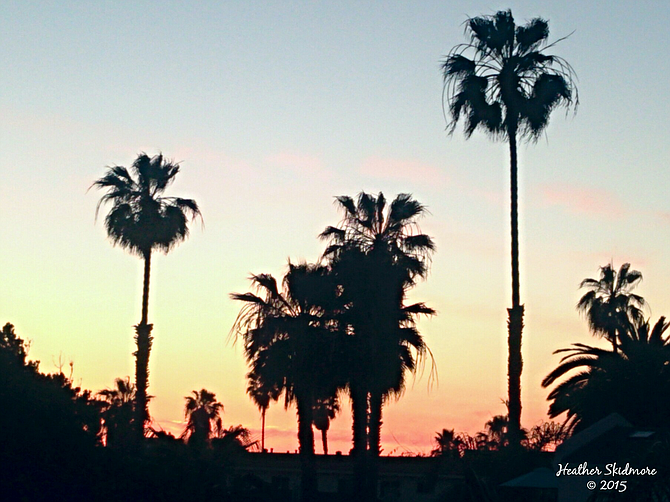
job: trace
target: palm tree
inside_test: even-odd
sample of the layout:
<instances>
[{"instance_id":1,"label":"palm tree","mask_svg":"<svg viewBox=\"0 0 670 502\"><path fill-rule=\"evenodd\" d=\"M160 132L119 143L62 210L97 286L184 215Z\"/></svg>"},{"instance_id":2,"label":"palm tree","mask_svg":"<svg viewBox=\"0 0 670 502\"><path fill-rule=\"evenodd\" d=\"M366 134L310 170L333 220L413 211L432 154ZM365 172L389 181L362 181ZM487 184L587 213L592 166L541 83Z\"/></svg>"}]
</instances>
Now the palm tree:
<instances>
[{"instance_id":1,"label":"palm tree","mask_svg":"<svg viewBox=\"0 0 670 502\"><path fill-rule=\"evenodd\" d=\"M105 442L108 447L126 447L132 444L132 438L134 411L133 406L136 395L136 390L134 385L130 381L130 376L124 379L118 378L115 381L115 387L110 389L104 389L96 394L103 399L104 403L102 411L102 416L104 421L105 435Z\"/></svg>"},{"instance_id":2,"label":"palm tree","mask_svg":"<svg viewBox=\"0 0 670 502\"><path fill-rule=\"evenodd\" d=\"M508 445L508 439L509 419L507 415L495 415L485 424L486 430L486 434L488 439L489 449L493 449L498 450Z\"/></svg>"},{"instance_id":3,"label":"palm tree","mask_svg":"<svg viewBox=\"0 0 670 502\"><path fill-rule=\"evenodd\" d=\"M493 138L507 141L510 146L512 307L508 311L509 354L508 371L510 438L512 444L519 444L521 437L520 417L521 413L520 378L522 370L521 344L524 308L520 301L517 160L517 139L537 140L546 129L551 112L559 106L571 107L579 104L574 71L567 62L558 56L546 54L545 50L556 44L547 44L549 34L548 21L537 17L521 27L515 24L511 11L498 11L495 15L470 18L466 21L466 32L470 38L469 42L456 45L446 57L442 66L444 86L443 103L451 117L450 130L452 134L458 121L464 118L466 139L479 127Z\"/></svg>"},{"instance_id":4,"label":"palm tree","mask_svg":"<svg viewBox=\"0 0 670 502\"><path fill-rule=\"evenodd\" d=\"M212 447L221 450L227 450L233 452L244 452L258 448L258 441L254 440L250 430L240 425L221 428L216 431L212 440Z\"/></svg>"},{"instance_id":5,"label":"palm tree","mask_svg":"<svg viewBox=\"0 0 670 502\"><path fill-rule=\"evenodd\" d=\"M331 397L317 399L313 411L313 423L317 430L321 431L323 454L328 456L328 450L327 433L330 427L330 423L336 416L340 409L339 402L337 396L329 396Z\"/></svg>"},{"instance_id":6,"label":"palm tree","mask_svg":"<svg viewBox=\"0 0 670 502\"><path fill-rule=\"evenodd\" d=\"M444 428L441 432L436 433L434 440L436 444L436 448L431 451L431 456L440 457L445 456L460 457L461 451L465 448L465 444L463 440L459 435L455 434L454 429L449 430Z\"/></svg>"},{"instance_id":7,"label":"palm tree","mask_svg":"<svg viewBox=\"0 0 670 502\"><path fill-rule=\"evenodd\" d=\"M565 353L558 367L545 377L541 386L547 387L566 377L553 388L548 397L552 402L549 409L549 416L553 418L567 412L566 431L572 433L583 429L614 412L619 413L636 426L645 427L662 427L670 421L670 337L666 333L670 324L662 317L651 327L649 321L638 321L619 333L619 351L608 350L577 343L568 348L558 350L554 353Z\"/></svg>"},{"instance_id":8,"label":"palm tree","mask_svg":"<svg viewBox=\"0 0 670 502\"><path fill-rule=\"evenodd\" d=\"M252 275L252 283L260 294L248 293L241 294L233 293L231 297L244 303L231 332L243 339L246 358L251 367L250 376L258 381L249 385L258 385L262 388L277 389L284 395L286 408L295 402L298 416L298 439L300 448L302 472L301 495L303 501L312 500L316 492L316 473L314 463L313 407L317 399L335 394L340 384L338 379L340 352L336 323L331 313L335 303L337 289L327 267L304 264L294 265L289 262L289 269L283 280L283 287L281 292L274 277L268 274Z\"/></svg>"},{"instance_id":9,"label":"palm tree","mask_svg":"<svg viewBox=\"0 0 670 502\"><path fill-rule=\"evenodd\" d=\"M201 447L209 443L210 437L213 432L217 433L222 430L222 421L220 416L223 411L223 404L217 401L215 394L204 389L200 391L192 391L193 396L186 396L185 415L187 422L184 431L180 437L182 439L186 439L189 444L194 446Z\"/></svg>"},{"instance_id":10,"label":"palm tree","mask_svg":"<svg viewBox=\"0 0 670 502\"><path fill-rule=\"evenodd\" d=\"M532 427L528 434L526 446L530 451L552 451L569 437L562 424L551 421L552 422L543 422L540 424Z\"/></svg>"},{"instance_id":11,"label":"palm tree","mask_svg":"<svg viewBox=\"0 0 670 502\"><path fill-rule=\"evenodd\" d=\"M642 310L646 304L642 297L631 292L642 279L642 274L638 271L630 269L630 263L624 263L617 272L611 263L600 268L600 279L587 278L580 283L580 287L588 290L578 302L577 309L586 316L590 328L593 333L605 337L612 345L615 353L618 349L617 339L624 330L632 323L638 323L644 319Z\"/></svg>"},{"instance_id":12,"label":"palm tree","mask_svg":"<svg viewBox=\"0 0 670 502\"><path fill-rule=\"evenodd\" d=\"M271 401L276 401L280 395L280 389L276 386L269 386L265 385L260 376L252 372L250 372L247 376L249 383L247 390L247 393L251 398L261 412L261 420L262 424L261 433L261 452L265 452L265 431L266 413Z\"/></svg>"},{"instance_id":13,"label":"palm tree","mask_svg":"<svg viewBox=\"0 0 670 502\"><path fill-rule=\"evenodd\" d=\"M153 325L148 323L148 302L152 251L157 250L167 253L175 246L187 238L189 232L188 221L202 216L197 203L191 199L163 196L164 191L174 180L180 169L180 165L164 158L161 153L151 158L142 152L133 163L130 169L120 166L109 167L104 176L93 183L92 187L106 190L96 209L96 218L101 205L110 203L112 207L105 219L106 232L113 243L144 259L144 270L142 308L142 316L139 324L135 326L137 350L134 354L136 358L136 372L135 379L136 393L135 416L136 431L140 439L144 434L144 425L148 419L147 397L149 356L153 339L151 332Z\"/></svg>"},{"instance_id":14,"label":"palm tree","mask_svg":"<svg viewBox=\"0 0 670 502\"><path fill-rule=\"evenodd\" d=\"M353 336L348 337L348 352L350 356L348 388L352 402L353 430L353 453L358 458L356 490L370 497L374 489L376 458L380 453L380 436L383 406L392 395L398 397L404 389L406 371L415 371L418 362L429 352L415 325L415 317L419 314L434 314L433 310L421 303L405 305L406 291L414 285L417 277L425 277L431 255L435 248L432 238L419 232L417 221L426 211L424 206L407 194L399 194L387 208L385 196L381 193L376 197L362 191L356 202L349 196L336 197L337 202L344 211L344 218L339 227L327 227L320 237L331 241L323 256L332 263L338 282L342 288L342 298L346 308L342 319ZM364 464L368 448L372 459L369 467Z\"/></svg>"}]
</instances>

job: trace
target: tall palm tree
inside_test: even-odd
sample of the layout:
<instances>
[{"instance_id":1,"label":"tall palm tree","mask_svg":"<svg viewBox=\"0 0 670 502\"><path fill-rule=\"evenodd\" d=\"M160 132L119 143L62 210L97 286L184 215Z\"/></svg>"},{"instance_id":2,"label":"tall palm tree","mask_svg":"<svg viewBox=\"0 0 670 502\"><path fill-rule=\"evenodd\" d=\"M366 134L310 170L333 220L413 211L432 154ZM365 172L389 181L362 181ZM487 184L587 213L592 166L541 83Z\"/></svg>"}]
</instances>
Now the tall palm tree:
<instances>
[{"instance_id":1,"label":"tall palm tree","mask_svg":"<svg viewBox=\"0 0 670 502\"><path fill-rule=\"evenodd\" d=\"M328 455L328 448L327 433L330 427L330 423L336 416L340 410L339 401L336 395L331 397L317 399L313 411L313 423L316 429L321 432L322 446L324 455Z\"/></svg>"},{"instance_id":2,"label":"tall palm tree","mask_svg":"<svg viewBox=\"0 0 670 502\"><path fill-rule=\"evenodd\" d=\"M619 351L607 350L579 343L555 352L567 354L561 359L559 366L546 376L542 383L542 387L547 387L566 377L551 390L548 399L553 401L549 409L549 415L552 419L567 411L566 430L570 433L583 429L614 412L619 413L632 423L641 427L662 427L670 421L670 336L666 333L670 324L662 317L651 327L649 321L637 321L619 334Z\"/></svg>"},{"instance_id":3,"label":"tall palm tree","mask_svg":"<svg viewBox=\"0 0 670 502\"><path fill-rule=\"evenodd\" d=\"M275 278L268 274L252 275L252 282L258 293L231 294L232 298L243 302L243 306L235 322L232 332L243 339L245 355L251 367L249 375L258 380L258 386L278 389L284 396L286 406L296 403L298 419L298 438L300 450L302 471L301 496L304 501L313 500L316 493L316 474L314 460L313 408L317 399L335 394L340 384L338 380L340 351L336 322L331 314L335 304L337 288L327 267L314 265L289 263L289 269L283 280L283 286L281 291Z\"/></svg>"},{"instance_id":4,"label":"tall palm tree","mask_svg":"<svg viewBox=\"0 0 670 502\"><path fill-rule=\"evenodd\" d=\"M415 326L415 317L419 314L434 314L433 310L421 303L405 305L406 293L418 277L426 277L431 253L436 249L431 238L419 231L417 220L427 212L424 206L407 194L399 194L388 207L383 193L375 197L362 191L356 201L347 196L336 197L338 204L344 211L344 217L339 227L327 227L320 237L331 241L323 256L332 263L338 282L342 288L342 296L346 309L342 319L349 326L350 336L348 340L350 358L348 387L352 403L353 429L353 454L358 458L356 490L369 496L374 489L376 458L380 453L380 436L383 406L389 397L400 395L404 388L406 371L415 371L418 360L430 352ZM369 466L364 465L367 450L372 459Z\"/></svg>"},{"instance_id":5,"label":"tall palm tree","mask_svg":"<svg viewBox=\"0 0 670 502\"><path fill-rule=\"evenodd\" d=\"M221 413L223 412L223 404L217 401L215 394L204 389L200 391L192 391L192 396L185 397L186 401L185 410L185 418L188 420L184 431L181 436L181 439L186 439L190 445L202 447L209 443L212 432L219 433L222 429Z\"/></svg>"},{"instance_id":6,"label":"tall palm tree","mask_svg":"<svg viewBox=\"0 0 670 502\"><path fill-rule=\"evenodd\" d=\"M147 397L149 356L153 339L151 332L153 325L148 323L148 308L151 262L152 251L157 250L167 254L174 246L186 239L189 232L188 223L201 215L198 205L193 199L162 196L166 189L174 180L180 169L179 164L166 159L160 154L150 157L142 152L129 169L122 166L111 166L103 177L94 182L92 186L106 191L100 200L96 209L96 217L101 206L110 202L111 208L105 219L106 232L113 243L144 259L144 272L141 321L135 326L137 350L134 354L136 358L135 384L136 388L135 421L138 438L144 437L144 424L148 419Z\"/></svg>"},{"instance_id":7,"label":"tall palm tree","mask_svg":"<svg viewBox=\"0 0 670 502\"><path fill-rule=\"evenodd\" d=\"M559 106L576 107L578 100L574 71L564 59L544 52L556 44L548 44L549 29L547 20L536 18L521 27L515 24L511 11L498 11L495 15L469 18L466 22L466 32L471 40L454 47L444 60L442 67L444 86L443 103L451 118L450 133L462 117L465 124L465 134L468 139L476 129L481 129L493 138L508 141L510 150L512 307L508 311L508 342L509 348L508 375L510 439L513 444L519 444L521 437L521 399L520 378L522 370L521 346L524 308L520 300L518 216L517 139L537 140L547 128L551 112Z\"/></svg>"},{"instance_id":8,"label":"tall palm tree","mask_svg":"<svg viewBox=\"0 0 670 502\"><path fill-rule=\"evenodd\" d=\"M247 376L249 383L247 389L247 393L251 398L261 412L261 452L265 452L265 435L266 413L271 401L276 401L280 395L280 389L275 385L268 386L259 375L251 372Z\"/></svg>"},{"instance_id":9,"label":"tall palm tree","mask_svg":"<svg viewBox=\"0 0 670 502\"><path fill-rule=\"evenodd\" d=\"M104 421L105 437L105 442L108 447L128 447L132 442L132 426L134 417L133 406L135 400L136 390L134 385L130 381L130 376L124 379L118 378L115 381L115 387L102 390L96 394L103 399L102 417Z\"/></svg>"},{"instance_id":10,"label":"tall palm tree","mask_svg":"<svg viewBox=\"0 0 670 502\"><path fill-rule=\"evenodd\" d=\"M630 264L626 263L621 266L618 272L614 269L612 262L600 268L600 279L586 278L580 284L580 288L586 288L587 292L583 295L577 304L577 309L586 316L590 328L593 333L604 337L612 344L614 352L618 350L617 338L626 330L631 323L638 323L644 319L642 310L646 304L645 299L631 292L642 279L642 274L636 270L630 270Z\"/></svg>"}]
</instances>

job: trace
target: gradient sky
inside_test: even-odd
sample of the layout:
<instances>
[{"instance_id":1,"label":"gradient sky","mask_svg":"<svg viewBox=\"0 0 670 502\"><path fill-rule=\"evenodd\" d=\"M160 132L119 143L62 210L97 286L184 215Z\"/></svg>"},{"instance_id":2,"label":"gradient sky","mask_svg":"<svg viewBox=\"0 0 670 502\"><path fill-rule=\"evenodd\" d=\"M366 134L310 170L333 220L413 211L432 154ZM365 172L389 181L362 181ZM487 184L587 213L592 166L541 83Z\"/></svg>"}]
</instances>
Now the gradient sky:
<instances>
[{"instance_id":1,"label":"gradient sky","mask_svg":"<svg viewBox=\"0 0 670 502\"><path fill-rule=\"evenodd\" d=\"M95 391L111 386L115 378L134 374L132 327L141 319L141 261L109 243L101 221L93 222L99 193L86 190L111 164L129 165L140 151L163 154L182 163L182 171L169 194L195 198L201 206L206 227L194 226L189 241L153 261L150 315L155 337L150 366L151 414L165 430L182 431L184 396L205 386L225 404L224 424L260 428L259 414L245 394L243 353L227 336L239 309L228 293L248 291L250 273L284 274L287 259L315 261L325 247L316 237L326 225L340 222L333 196L383 191L388 198L408 191L431 210L420 226L437 242L431 275L411 293L411 300L428 302L439 314L419 324L437 364L438 381L429 386L428 372L411 382L401 401L386 406L382 433L385 453L428 452L435 432L445 427L475 433L492 415L506 412L506 310L510 301L508 147L477 133L467 142L459 131L448 137L441 105L440 59L463 38L464 19L510 7L519 23L538 15L550 19L551 40L573 33L555 48L578 72L580 105L576 115L555 112L545 138L520 148L521 294L526 307L522 424L528 428L546 418L548 403L539 382L559 362L552 352L573 342L597 343L575 310L580 280L598 275L598 266L628 261L645 276L639 291L650 302L652 318L670 314L668 139L670 60L667 56L670 3L657 1L593 2L445 2L54 2L2 1L0 9L0 320L15 324L18 335L31 341L30 358L40 360L42 371L55 371L58 360L74 363L74 382ZM277 404L269 411L267 446L280 451L297 448L295 410ZM331 450L349 451L351 422L346 399L343 412L331 426Z\"/></svg>"}]
</instances>

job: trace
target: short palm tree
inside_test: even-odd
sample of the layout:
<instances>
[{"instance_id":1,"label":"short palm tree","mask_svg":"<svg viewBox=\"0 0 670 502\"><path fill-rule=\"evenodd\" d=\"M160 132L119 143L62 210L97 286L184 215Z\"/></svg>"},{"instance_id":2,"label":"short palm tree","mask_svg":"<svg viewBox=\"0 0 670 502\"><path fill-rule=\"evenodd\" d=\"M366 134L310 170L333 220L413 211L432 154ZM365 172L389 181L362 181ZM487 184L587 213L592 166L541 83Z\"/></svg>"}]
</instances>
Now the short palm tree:
<instances>
[{"instance_id":1,"label":"short palm tree","mask_svg":"<svg viewBox=\"0 0 670 502\"><path fill-rule=\"evenodd\" d=\"M642 297L631 292L642 279L642 274L638 271L630 269L630 263L623 264L617 272L611 263L600 268L600 279L587 278L581 282L580 287L588 290L577 303L577 309L586 316L590 328L593 333L604 337L612 344L614 351L618 350L617 340L622 332L626 330L631 323L635 324L643 320L643 309L646 303Z\"/></svg>"},{"instance_id":2,"label":"short palm tree","mask_svg":"<svg viewBox=\"0 0 670 502\"><path fill-rule=\"evenodd\" d=\"M324 455L328 455L328 445L327 434L330 426L330 422L334 419L340 410L339 401L337 396L331 396L329 397L317 399L313 411L313 423L316 429L321 432L322 446Z\"/></svg>"},{"instance_id":3,"label":"short palm tree","mask_svg":"<svg viewBox=\"0 0 670 502\"><path fill-rule=\"evenodd\" d=\"M469 18L466 22L466 32L471 40L454 47L442 63L445 113L451 116L450 129L451 133L461 118L465 123L465 135L469 138L476 129L481 129L493 138L508 141L510 150L512 307L508 310L509 350L508 373L509 395L510 441L519 445L521 438L521 399L520 378L522 370L521 345L524 307L520 302L517 159L517 139L537 140L546 129L551 112L559 106L571 107L577 105L578 99L574 73L570 65L560 57L545 53L555 43L547 44L549 33L548 22L541 18L533 19L523 26L516 26L511 11L498 11L495 15Z\"/></svg>"},{"instance_id":4,"label":"short palm tree","mask_svg":"<svg viewBox=\"0 0 670 502\"><path fill-rule=\"evenodd\" d=\"M318 398L335 394L340 384L338 380L340 352L337 325L332 314L336 299L337 288L327 267L307 264L289 264L289 269L283 280L282 291L273 276L266 274L252 275L252 282L259 293L231 294L232 298L244 303L231 332L243 339L246 358L251 367L250 377L258 381L249 383L271 389L276 389L285 396L285 406L296 403L298 418L298 438L300 450L302 471L301 496L304 501L313 500L316 492L316 474L314 460L313 407Z\"/></svg>"},{"instance_id":5,"label":"short palm tree","mask_svg":"<svg viewBox=\"0 0 670 502\"><path fill-rule=\"evenodd\" d=\"M619 334L619 351L608 350L579 343L555 352L565 354L556 368L542 382L543 388L557 383L548 396L552 401L548 414L553 418L567 412L566 431L570 433L581 430L614 412L619 413L636 426L645 427L661 427L670 422L670 337L666 332L670 324L662 317L651 327L649 321L637 321Z\"/></svg>"},{"instance_id":6,"label":"short palm tree","mask_svg":"<svg viewBox=\"0 0 670 502\"><path fill-rule=\"evenodd\" d=\"M148 323L148 308L151 262L152 251L157 250L167 253L175 246L186 239L189 232L188 221L202 216L197 203L191 199L163 196L164 191L174 180L180 169L180 165L164 158L161 154L151 157L142 152L133 163L130 169L120 166L110 167L102 178L94 182L92 186L106 191L99 201L96 211L96 217L101 205L111 203L111 208L105 219L106 232L113 243L144 259L144 271L141 322L135 326L137 350L134 354L136 358L135 384L136 388L135 423L138 437L143 437L145 424L148 419L147 397L149 356L153 339L151 332L153 325Z\"/></svg>"},{"instance_id":7,"label":"short palm tree","mask_svg":"<svg viewBox=\"0 0 670 502\"><path fill-rule=\"evenodd\" d=\"M105 438L105 444L109 447L115 448L120 447L128 447L132 442L132 427L134 416L133 410L136 393L135 387L130 381L130 376L124 379L118 378L115 381L115 387L110 389L104 389L96 394L103 399L102 417L104 422Z\"/></svg>"},{"instance_id":8,"label":"short palm tree","mask_svg":"<svg viewBox=\"0 0 670 502\"><path fill-rule=\"evenodd\" d=\"M267 385L260 376L252 372L247 375L249 383L247 389L247 393L251 398L261 412L261 452L265 452L265 435L266 413L269 407L271 401L276 401L280 395L280 389L275 385Z\"/></svg>"},{"instance_id":9,"label":"short palm tree","mask_svg":"<svg viewBox=\"0 0 670 502\"><path fill-rule=\"evenodd\" d=\"M185 417L187 421L184 431L180 437L186 440L191 445L202 447L209 443L210 437L213 433L218 434L222 429L222 423L221 414L223 411L223 404L217 401L215 394L204 389L200 391L192 391L192 396L185 397L186 401L185 410Z\"/></svg>"},{"instance_id":10,"label":"short palm tree","mask_svg":"<svg viewBox=\"0 0 670 502\"><path fill-rule=\"evenodd\" d=\"M455 434L454 429L449 430L444 428L441 432L436 433L434 440L436 448L431 451L431 456L440 457L460 457L462 450L466 447L462 439L459 435Z\"/></svg>"}]
</instances>

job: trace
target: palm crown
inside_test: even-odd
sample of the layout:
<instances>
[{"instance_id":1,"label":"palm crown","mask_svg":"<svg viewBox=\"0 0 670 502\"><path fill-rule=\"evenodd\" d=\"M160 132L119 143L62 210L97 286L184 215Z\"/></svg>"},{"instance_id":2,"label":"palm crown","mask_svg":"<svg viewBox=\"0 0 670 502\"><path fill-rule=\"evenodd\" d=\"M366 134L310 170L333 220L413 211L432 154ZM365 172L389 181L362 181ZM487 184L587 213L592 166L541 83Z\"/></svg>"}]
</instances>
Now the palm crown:
<instances>
[{"instance_id":1,"label":"palm crown","mask_svg":"<svg viewBox=\"0 0 670 502\"><path fill-rule=\"evenodd\" d=\"M566 429L571 432L585 428L613 412L617 412L638 426L660 427L670 419L670 338L666 333L670 324L662 316L652 327L648 321L637 320L620 333L620 350L613 351L578 343L555 352L565 354L556 368L543 379L542 386L547 387L566 377L553 388L548 397L552 401L548 414L553 418L567 411Z\"/></svg>"},{"instance_id":2,"label":"palm crown","mask_svg":"<svg viewBox=\"0 0 670 502\"><path fill-rule=\"evenodd\" d=\"M332 241L323 256L335 260L347 249L357 249L365 254L383 252L387 253L394 263L400 264L409 274L409 280L418 275L422 277L426 274L430 256L435 249L434 243L429 236L417 232L417 220L426 213L426 208L408 194L399 194L387 209L385 196L381 193L376 197L361 191L356 202L350 196L340 196L335 199L345 213L340 229L329 225L319 237Z\"/></svg>"},{"instance_id":3,"label":"palm crown","mask_svg":"<svg viewBox=\"0 0 670 502\"><path fill-rule=\"evenodd\" d=\"M642 297L631 292L642 279L642 275L639 271L630 269L630 263L624 263L617 272L611 263L600 268L600 275L598 279L588 278L581 281L580 288L588 289L586 293L581 297L576 308L586 316L590 329L596 334L606 337L613 345L616 351L617 345L617 336L627 328L629 324L643 321L643 309L646 303Z\"/></svg>"},{"instance_id":4,"label":"palm crown","mask_svg":"<svg viewBox=\"0 0 670 502\"><path fill-rule=\"evenodd\" d=\"M499 12L492 16L483 16L471 18L466 21L466 31L471 41L455 46L443 62L444 96L452 121L450 125L452 132L460 117L464 116L466 136L470 136L479 126L495 137L507 139L511 136L537 138L547 126L550 114L557 106L577 106L578 100L574 70L563 58L543 52L555 44L546 44L549 34L548 21L537 17L521 27L515 24L510 10Z\"/></svg>"},{"instance_id":5,"label":"palm crown","mask_svg":"<svg viewBox=\"0 0 670 502\"><path fill-rule=\"evenodd\" d=\"M151 157L145 154L140 154L129 169L122 166L111 166L104 176L92 184L95 188L108 190L101 198L96 209L96 215L101 205L110 202L112 207L105 220L106 230L113 243L118 244L132 253L142 256L154 249L168 252L173 246L182 241L188 236L188 220L202 216L195 200L176 197L163 197L163 193L174 180L179 171L179 165L163 158L162 154Z\"/></svg>"},{"instance_id":6,"label":"palm crown","mask_svg":"<svg viewBox=\"0 0 670 502\"><path fill-rule=\"evenodd\" d=\"M222 430L222 424L220 415L223 410L223 404L217 401L215 394L204 389L200 391L192 391L192 396L185 397L186 402L185 409L185 417L187 421L186 427L182 437L196 437L203 441L207 440L211 432L212 422L218 430Z\"/></svg>"}]
</instances>

